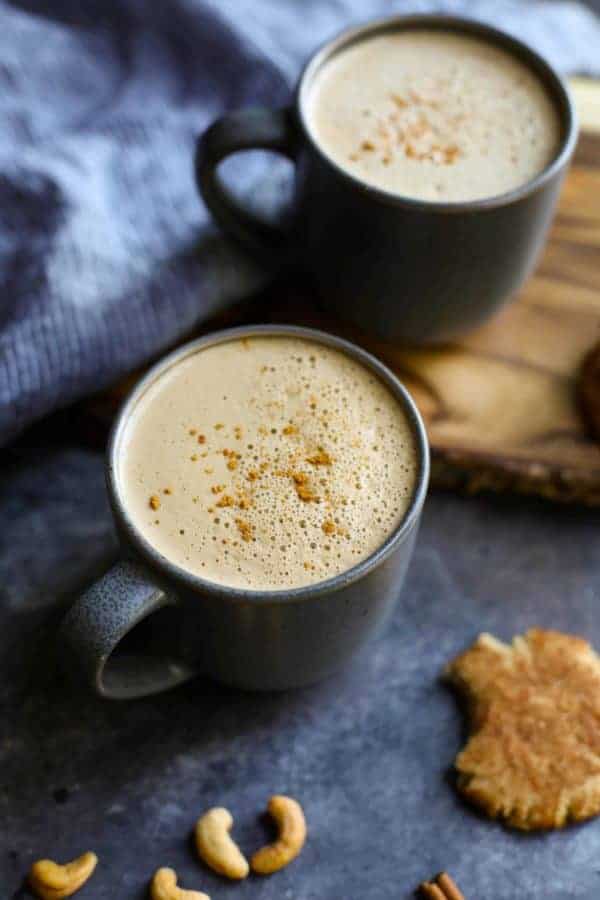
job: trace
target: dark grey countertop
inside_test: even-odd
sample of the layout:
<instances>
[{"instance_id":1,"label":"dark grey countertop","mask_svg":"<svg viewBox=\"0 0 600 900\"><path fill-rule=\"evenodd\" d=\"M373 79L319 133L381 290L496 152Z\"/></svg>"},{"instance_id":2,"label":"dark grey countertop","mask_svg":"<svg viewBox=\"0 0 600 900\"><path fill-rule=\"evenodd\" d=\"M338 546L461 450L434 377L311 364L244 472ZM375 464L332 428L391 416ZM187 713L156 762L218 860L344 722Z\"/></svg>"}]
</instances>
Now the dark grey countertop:
<instances>
[{"instance_id":1,"label":"dark grey countertop","mask_svg":"<svg viewBox=\"0 0 600 900\"><path fill-rule=\"evenodd\" d=\"M526 837L484 819L462 804L452 784L451 763L465 733L453 695L438 681L443 664L485 628L505 639L535 624L584 634L600 648L600 538L598 513L525 500L433 494L428 501L415 560L390 629L352 668L318 687L287 694L258 696L229 691L199 680L164 696L125 704L97 700L64 678L54 666L52 638L58 616L78 587L110 562L116 547L104 491L101 454L59 444L39 445L36 437L5 453L0 478L0 698L2 709L0 743L0 881L2 898L24 897L20 884L31 862L42 855L64 860L91 848L101 856L98 872L78 896L85 900L142 900L151 872L161 864L176 868L185 887L208 891L214 900L329 900L368 896L370 900L405 900L419 881L445 867L453 873L469 900L529 898L591 900L600 896L600 819L553 834ZM266 837L259 814L272 792L289 792L304 803L311 836L299 861L271 879L251 878L241 884L227 884L200 867L189 838L196 817L209 806L223 803L236 817L235 835L249 853Z\"/></svg>"},{"instance_id":2,"label":"dark grey countertop","mask_svg":"<svg viewBox=\"0 0 600 900\"><path fill-rule=\"evenodd\" d=\"M159 864L176 867L184 887L207 891L214 900L405 900L419 881L447 867L470 900L596 900L600 895L600 819L547 835L525 836L486 820L461 803L452 784L451 763L464 738L463 722L452 695L438 680L443 664L485 628L505 639L535 624L580 633L600 647L600 514L516 498L429 496L414 563L390 629L352 668L318 687L284 695L253 696L232 692L198 680L170 694L126 704L99 701L62 676L55 665L52 643L56 622L78 588L107 565L117 550L104 490L101 454L40 437L44 429L0 457L0 897L10 900L28 896L21 883L31 861L43 855L65 860L89 848L101 857L96 875L77 896L84 900L140 900L147 895L147 880ZM267 835L258 814L275 791L290 792L304 803L311 835L303 854L292 866L269 879L252 878L241 884L227 884L200 867L189 838L196 818L208 805L226 804L236 817L235 836L250 853ZM600 13L600 0L587 3Z\"/></svg>"}]
</instances>

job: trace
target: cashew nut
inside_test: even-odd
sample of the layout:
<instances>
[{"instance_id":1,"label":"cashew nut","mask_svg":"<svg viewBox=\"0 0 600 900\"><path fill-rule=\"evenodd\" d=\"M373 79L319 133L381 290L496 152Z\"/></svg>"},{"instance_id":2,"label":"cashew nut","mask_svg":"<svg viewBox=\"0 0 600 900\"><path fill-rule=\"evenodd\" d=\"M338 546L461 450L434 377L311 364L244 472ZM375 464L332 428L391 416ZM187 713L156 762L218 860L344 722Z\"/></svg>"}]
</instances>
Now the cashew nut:
<instances>
[{"instance_id":1,"label":"cashew nut","mask_svg":"<svg viewBox=\"0 0 600 900\"><path fill-rule=\"evenodd\" d=\"M231 879L238 880L245 878L248 874L249 870L248 862L230 836L229 832L233 824L232 816L226 808L211 808L198 820L195 829L195 835L197 851L202 860L211 868L218 873Z\"/></svg>"},{"instance_id":2,"label":"cashew nut","mask_svg":"<svg viewBox=\"0 0 600 900\"><path fill-rule=\"evenodd\" d=\"M255 853L251 860L251 867L254 872L260 874L270 874L284 867L292 861L301 851L306 838L306 824L304 815L300 804L293 799L285 796L275 795L269 800L268 811L278 825L279 831L279 837L274 843L265 846Z\"/></svg>"},{"instance_id":3,"label":"cashew nut","mask_svg":"<svg viewBox=\"0 0 600 900\"><path fill-rule=\"evenodd\" d=\"M91 852L87 852L71 862L61 865L47 859L39 860L32 865L29 875L29 883L35 894L43 900L61 900L74 894L91 876L98 862L97 856Z\"/></svg>"},{"instance_id":4,"label":"cashew nut","mask_svg":"<svg viewBox=\"0 0 600 900\"><path fill-rule=\"evenodd\" d=\"M211 900L205 893L192 890L185 890L177 886L177 877L176 872L172 869L164 867L157 870L152 879L150 891L152 900Z\"/></svg>"}]
</instances>

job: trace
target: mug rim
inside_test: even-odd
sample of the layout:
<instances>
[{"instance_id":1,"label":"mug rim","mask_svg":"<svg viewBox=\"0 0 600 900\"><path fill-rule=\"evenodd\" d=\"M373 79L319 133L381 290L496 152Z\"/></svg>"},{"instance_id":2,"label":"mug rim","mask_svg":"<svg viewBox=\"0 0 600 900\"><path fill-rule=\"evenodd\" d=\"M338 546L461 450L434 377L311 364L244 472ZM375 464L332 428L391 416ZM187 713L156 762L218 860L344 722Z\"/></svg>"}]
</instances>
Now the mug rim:
<instances>
[{"instance_id":1,"label":"mug rim","mask_svg":"<svg viewBox=\"0 0 600 900\"><path fill-rule=\"evenodd\" d=\"M310 599L335 592L363 578L380 565L394 552L416 525L426 497L429 481L430 457L425 425L411 395L393 372L375 356L352 342L327 332L303 326L259 324L222 329L190 341L160 359L141 379L124 400L111 430L107 448L106 475L110 504L121 531L144 562L184 588L221 598L262 604L287 602ZM405 413L412 431L417 457L417 471L410 503L403 517L382 543L370 554L351 568L332 577L311 584L293 588L259 590L230 586L205 579L170 560L150 543L136 526L126 507L119 485L118 462L121 441L131 414L141 398L160 376L187 357L215 345L254 336L295 337L313 341L343 352L375 373L389 389Z\"/></svg>"},{"instance_id":2,"label":"mug rim","mask_svg":"<svg viewBox=\"0 0 600 900\"><path fill-rule=\"evenodd\" d=\"M318 47L307 60L296 84L293 107L304 138L314 152L351 186L388 204L422 212L451 214L494 209L507 206L528 196L542 187L567 165L574 151L578 136L578 122L572 98L566 82L548 60L529 45L506 31L476 19L448 14L427 13L379 17L362 24L344 29ZM563 132L557 153L537 175L509 191L477 199L461 201L446 201L426 200L395 193L364 181L339 165L322 147L314 135L307 121L306 104L310 84L319 70L335 55L369 37L391 32L417 29L456 32L476 37L502 48L522 62L537 74L550 95L560 119Z\"/></svg>"}]
</instances>

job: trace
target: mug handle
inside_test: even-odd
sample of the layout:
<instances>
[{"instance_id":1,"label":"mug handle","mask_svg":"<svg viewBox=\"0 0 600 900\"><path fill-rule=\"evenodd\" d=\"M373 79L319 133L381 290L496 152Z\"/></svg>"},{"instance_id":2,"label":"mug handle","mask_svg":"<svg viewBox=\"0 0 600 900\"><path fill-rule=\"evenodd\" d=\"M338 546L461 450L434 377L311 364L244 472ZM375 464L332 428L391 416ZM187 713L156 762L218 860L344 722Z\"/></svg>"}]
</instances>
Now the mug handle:
<instances>
[{"instance_id":1,"label":"mug handle","mask_svg":"<svg viewBox=\"0 0 600 900\"><path fill-rule=\"evenodd\" d=\"M226 189L217 173L218 164L228 156L239 151L255 149L271 150L282 154L294 162L297 154L297 141L292 110L288 108L276 110L258 108L238 111L227 115L214 122L197 140L195 156L195 172L198 189L206 205L221 228L246 246L257 255L264 257L286 256L290 247L289 234L283 226L272 224L247 209Z\"/></svg>"},{"instance_id":2,"label":"mug handle","mask_svg":"<svg viewBox=\"0 0 600 900\"><path fill-rule=\"evenodd\" d=\"M143 566L131 561L120 561L86 590L69 610L59 629L59 640L68 660L74 659L82 668L87 682L99 696L114 699L132 699L160 692L180 684L198 674L193 668L182 662L168 656L126 656L120 662L119 667L106 668L111 655L125 635L149 615L164 607L177 605L176 598L167 594L155 584Z\"/></svg>"}]
</instances>

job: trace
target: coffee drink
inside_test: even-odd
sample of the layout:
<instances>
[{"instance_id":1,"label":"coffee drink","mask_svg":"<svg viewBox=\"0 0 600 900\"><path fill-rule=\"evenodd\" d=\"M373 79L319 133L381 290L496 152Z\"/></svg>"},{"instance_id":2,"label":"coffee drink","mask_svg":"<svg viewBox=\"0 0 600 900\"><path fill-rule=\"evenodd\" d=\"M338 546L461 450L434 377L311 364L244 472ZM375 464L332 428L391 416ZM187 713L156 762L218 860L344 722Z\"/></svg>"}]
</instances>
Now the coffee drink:
<instances>
[{"instance_id":1,"label":"coffee drink","mask_svg":"<svg viewBox=\"0 0 600 900\"><path fill-rule=\"evenodd\" d=\"M353 567L374 552L401 522L413 495L418 475L417 453L411 425L394 395L373 372L344 353L314 341L288 336L256 336L203 347L165 371L142 395L125 425L118 474L119 490L126 510L145 539L171 562L210 581L239 588L259 590L291 589L327 579Z\"/></svg>"},{"instance_id":2,"label":"coffee drink","mask_svg":"<svg viewBox=\"0 0 600 900\"><path fill-rule=\"evenodd\" d=\"M515 189L538 175L556 155L561 141L560 117L542 82L535 72L506 50L474 37L436 30L419 29L368 37L333 56L316 76L309 92L306 111L309 128L318 144L336 164L363 181L393 194L426 201L457 202L493 197Z\"/></svg>"}]
</instances>

